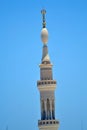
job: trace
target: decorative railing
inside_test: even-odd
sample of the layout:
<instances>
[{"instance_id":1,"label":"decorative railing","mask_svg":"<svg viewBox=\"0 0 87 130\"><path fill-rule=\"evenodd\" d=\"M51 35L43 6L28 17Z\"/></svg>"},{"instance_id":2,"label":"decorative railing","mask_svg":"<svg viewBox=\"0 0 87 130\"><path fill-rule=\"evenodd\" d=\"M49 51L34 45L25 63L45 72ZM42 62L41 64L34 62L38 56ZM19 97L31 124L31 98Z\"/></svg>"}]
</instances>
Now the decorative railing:
<instances>
[{"instance_id":1,"label":"decorative railing","mask_svg":"<svg viewBox=\"0 0 87 130\"><path fill-rule=\"evenodd\" d=\"M54 80L49 80L51 81L47 80L49 81L45 80L43 81L39 81L37 82L37 86L42 85L49 85L56 84L56 81Z\"/></svg>"},{"instance_id":2,"label":"decorative railing","mask_svg":"<svg viewBox=\"0 0 87 130\"><path fill-rule=\"evenodd\" d=\"M39 127L41 125L48 125L51 124L49 125L53 124L51 125L55 124L59 124L59 121L57 120L39 120L38 123Z\"/></svg>"}]
</instances>

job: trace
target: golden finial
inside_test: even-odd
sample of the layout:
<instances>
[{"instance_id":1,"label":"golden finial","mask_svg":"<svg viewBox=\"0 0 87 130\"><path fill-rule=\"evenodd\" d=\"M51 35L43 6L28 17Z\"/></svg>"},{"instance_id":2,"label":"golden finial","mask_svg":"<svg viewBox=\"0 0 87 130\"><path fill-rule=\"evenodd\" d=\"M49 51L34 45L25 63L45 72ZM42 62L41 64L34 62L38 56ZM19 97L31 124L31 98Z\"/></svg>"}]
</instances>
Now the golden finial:
<instances>
[{"instance_id":1,"label":"golden finial","mask_svg":"<svg viewBox=\"0 0 87 130\"><path fill-rule=\"evenodd\" d=\"M44 9L42 10L41 11L42 16L43 20L43 24L42 22L43 28L46 28L46 23L45 18L46 10Z\"/></svg>"}]
</instances>

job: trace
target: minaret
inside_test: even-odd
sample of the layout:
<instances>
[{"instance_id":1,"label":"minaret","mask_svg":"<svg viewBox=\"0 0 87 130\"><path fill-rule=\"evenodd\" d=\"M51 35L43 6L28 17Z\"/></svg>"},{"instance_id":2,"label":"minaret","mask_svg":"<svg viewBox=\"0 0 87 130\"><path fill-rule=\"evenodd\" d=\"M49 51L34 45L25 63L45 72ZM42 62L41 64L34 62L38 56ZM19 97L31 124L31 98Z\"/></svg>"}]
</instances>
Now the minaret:
<instances>
[{"instance_id":1,"label":"minaret","mask_svg":"<svg viewBox=\"0 0 87 130\"><path fill-rule=\"evenodd\" d=\"M41 33L41 37L43 44L43 51L41 63L39 66L40 68L40 79L41 80L37 81L37 85L40 92L40 97L41 113L41 118L38 122L38 124L39 130L57 130L59 126L59 121L55 119L55 96L56 82L57 81L53 80L52 67L52 66L48 52L48 48L47 44L48 40L48 31L46 27L46 22L45 18L46 10L42 9L44 10L41 11L43 20L43 25L42 23L43 27Z\"/></svg>"}]
</instances>

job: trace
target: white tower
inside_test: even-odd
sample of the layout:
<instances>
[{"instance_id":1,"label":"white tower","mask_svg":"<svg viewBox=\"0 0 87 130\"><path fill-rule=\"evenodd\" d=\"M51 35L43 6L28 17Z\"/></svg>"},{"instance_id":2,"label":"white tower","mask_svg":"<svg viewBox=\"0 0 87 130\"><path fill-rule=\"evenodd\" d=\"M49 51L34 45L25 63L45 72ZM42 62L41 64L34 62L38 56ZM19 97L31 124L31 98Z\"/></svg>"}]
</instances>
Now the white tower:
<instances>
[{"instance_id":1,"label":"white tower","mask_svg":"<svg viewBox=\"0 0 87 130\"><path fill-rule=\"evenodd\" d=\"M43 51L41 64L39 65L40 69L40 79L41 80L37 81L37 85L40 92L40 96L41 112L41 120L38 121L38 124L39 130L57 130L59 126L59 121L55 119L55 94L56 82L57 81L53 80L52 67L52 65L50 61L50 58L48 54L48 49L47 45L48 39L48 32L46 28L46 24L45 19L46 10L42 10L41 13L42 13L43 21L43 27L41 33L41 37L43 44Z\"/></svg>"}]
</instances>

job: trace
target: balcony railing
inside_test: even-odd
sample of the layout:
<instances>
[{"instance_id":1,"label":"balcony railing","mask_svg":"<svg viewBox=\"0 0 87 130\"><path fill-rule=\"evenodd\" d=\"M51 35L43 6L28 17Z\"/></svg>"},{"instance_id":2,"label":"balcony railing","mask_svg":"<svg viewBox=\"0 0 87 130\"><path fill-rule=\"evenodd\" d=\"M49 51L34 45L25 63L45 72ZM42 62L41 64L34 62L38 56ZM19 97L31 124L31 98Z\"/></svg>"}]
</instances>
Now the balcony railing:
<instances>
[{"instance_id":1,"label":"balcony railing","mask_svg":"<svg viewBox=\"0 0 87 130\"><path fill-rule=\"evenodd\" d=\"M49 81L45 80L43 81L38 81L37 83L38 87L40 85L49 85L56 84L56 81L54 80Z\"/></svg>"},{"instance_id":2,"label":"balcony railing","mask_svg":"<svg viewBox=\"0 0 87 130\"><path fill-rule=\"evenodd\" d=\"M48 125L51 124L49 125L53 124L51 125L55 124L59 124L59 121L57 120L39 120L38 123L39 127L41 125Z\"/></svg>"}]
</instances>

